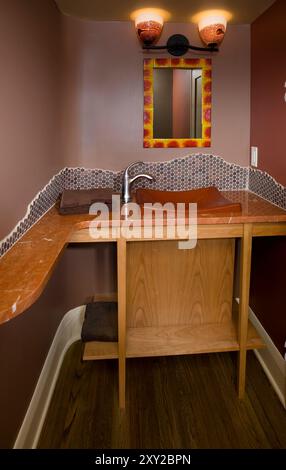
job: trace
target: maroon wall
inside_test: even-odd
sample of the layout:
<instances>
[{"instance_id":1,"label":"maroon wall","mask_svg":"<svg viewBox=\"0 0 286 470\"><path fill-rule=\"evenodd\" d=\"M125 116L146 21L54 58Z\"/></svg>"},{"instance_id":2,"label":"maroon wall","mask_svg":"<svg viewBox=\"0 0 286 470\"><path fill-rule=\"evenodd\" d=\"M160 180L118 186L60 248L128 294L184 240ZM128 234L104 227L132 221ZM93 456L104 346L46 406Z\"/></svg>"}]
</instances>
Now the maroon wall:
<instances>
[{"instance_id":1,"label":"maroon wall","mask_svg":"<svg viewBox=\"0 0 286 470\"><path fill-rule=\"evenodd\" d=\"M286 128L286 104L284 100L286 73L286 56L285 52L286 34L285 24L286 12L286 0L278 0L252 24L251 31L251 143L259 148L259 168L268 172L282 184L286 185L286 164L284 140ZM253 260L251 290L251 306L254 311L280 351L283 355L285 351L284 344L286 340L286 303L285 296L286 274L285 266L286 256L286 239L274 239L270 240L264 239L255 240L253 248Z\"/></svg>"},{"instance_id":2,"label":"maroon wall","mask_svg":"<svg viewBox=\"0 0 286 470\"><path fill-rule=\"evenodd\" d=\"M277 0L272 6L251 25L251 145L258 146L259 152L259 168L268 172L282 184L286 186L286 163L284 142L286 126L286 103L284 99L286 91L286 58L285 51L286 31L285 27L286 9L286 0Z\"/></svg>"},{"instance_id":3,"label":"maroon wall","mask_svg":"<svg viewBox=\"0 0 286 470\"><path fill-rule=\"evenodd\" d=\"M191 93L191 86L190 71L181 69L173 69L173 132L172 137L177 139L188 137L195 137L190 134Z\"/></svg>"}]
</instances>

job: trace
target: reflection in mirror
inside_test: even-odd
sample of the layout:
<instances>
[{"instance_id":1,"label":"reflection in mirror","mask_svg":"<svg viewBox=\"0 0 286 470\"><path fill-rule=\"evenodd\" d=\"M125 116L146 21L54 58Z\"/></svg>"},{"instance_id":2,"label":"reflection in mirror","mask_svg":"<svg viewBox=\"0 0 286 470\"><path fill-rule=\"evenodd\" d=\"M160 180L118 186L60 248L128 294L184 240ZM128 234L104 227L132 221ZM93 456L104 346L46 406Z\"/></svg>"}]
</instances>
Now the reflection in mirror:
<instances>
[{"instance_id":1,"label":"reflection in mirror","mask_svg":"<svg viewBox=\"0 0 286 470\"><path fill-rule=\"evenodd\" d=\"M153 75L154 118L153 127L153 138L162 139L171 139L202 138L202 69L160 68L153 68Z\"/></svg>"}]
</instances>

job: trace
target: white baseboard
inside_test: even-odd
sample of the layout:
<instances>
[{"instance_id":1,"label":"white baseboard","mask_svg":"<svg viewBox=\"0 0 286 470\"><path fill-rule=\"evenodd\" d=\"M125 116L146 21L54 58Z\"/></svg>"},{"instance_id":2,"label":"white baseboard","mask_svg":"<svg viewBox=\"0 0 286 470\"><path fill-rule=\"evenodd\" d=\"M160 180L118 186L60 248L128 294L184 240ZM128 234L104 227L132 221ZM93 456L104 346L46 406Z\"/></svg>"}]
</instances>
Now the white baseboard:
<instances>
[{"instance_id":1,"label":"white baseboard","mask_svg":"<svg viewBox=\"0 0 286 470\"><path fill-rule=\"evenodd\" d=\"M14 449L36 449L41 431L51 399L65 354L71 344L80 339L81 335L81 331L85 310L85 306L80 306L66 313L61 322L58 328L43 367L34 392L23 422L14 445Z\"/></svg>"},{"instance_id":2,"label":"white baseboard","mask_svg":"<svg viewBox=\"0 0 286 470\"><path fill-rule=\"evenodd\" d=\"M258 319L252 310L249 307L249 318L252 323L265 343L267 348L263 349L254 351L265 373L279 398L285 409L286 407L286 362L283 357Z\"/></svg>"},{"instance_id":3,"label":"white baseboard","mask_svg":"<svg viewBox=\"0 0 286 470\"><path fill-rule=\"evenodd\" d=\"M286 409L286 361L281 354L251 308L249 306L249 319L256 329L258 333L263 340L266 346L266 349L254 350L255 354L272 386L285 409ZM239 297L235 299L239 304Z\"/></svg>"}]
</instances>

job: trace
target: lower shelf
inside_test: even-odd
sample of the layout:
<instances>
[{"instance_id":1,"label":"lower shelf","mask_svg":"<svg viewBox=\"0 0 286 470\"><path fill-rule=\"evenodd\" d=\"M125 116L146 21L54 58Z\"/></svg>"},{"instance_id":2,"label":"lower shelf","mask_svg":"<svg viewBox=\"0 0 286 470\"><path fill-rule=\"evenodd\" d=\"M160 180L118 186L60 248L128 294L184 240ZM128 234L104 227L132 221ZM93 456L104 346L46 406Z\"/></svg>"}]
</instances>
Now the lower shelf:
<instances>
[{"instance_id":1,"label":"lower shelf","mask_svg":"<svg viewBox=\"0 0 286 470\"><path fill-rule=\"evenodd\" d=\"M236 351L240 350L237 338L237 330L235 322L232 321L224 324L208 324L193 326L167 326L153 327L131 328L127 329L126 348L126 358L177 355L219 352ZM90 342L85 345L83 360L113 359L118 357L118 343ZM249 321L248 332L247 349L256 349L263 348L264 344L253 325Z\"/></svg>"},{"instance_id":2,"label":"lower shelf","mask_svg":"<svg viewBox=\"0 0 286 470\"><path fill-rule=\"evenodd\" d=\"M118 358L118 342L101 342L93 341L85 343L83 355L83 360L90 360L111 359Z\"/></svg>"}]
</instances>

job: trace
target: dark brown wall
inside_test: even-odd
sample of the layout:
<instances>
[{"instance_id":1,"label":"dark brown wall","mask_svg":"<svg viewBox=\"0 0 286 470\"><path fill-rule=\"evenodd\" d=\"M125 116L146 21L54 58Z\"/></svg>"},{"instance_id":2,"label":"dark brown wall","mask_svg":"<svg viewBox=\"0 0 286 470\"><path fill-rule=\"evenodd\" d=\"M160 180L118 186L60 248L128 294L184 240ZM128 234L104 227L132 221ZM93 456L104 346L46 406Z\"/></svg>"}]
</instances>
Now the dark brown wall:
<instances>
[{"instance_id":1,"label":"dark brown wall","mask_svg":"<svg viewBox=\"0 0 286 470\"><path fill-rule=\"evenodd\" d=\"M268 172L282 184L286 185L286 163L284 142L286 127L286 104L284 100L286 73L286 56L285 52L286 34L285 24L286 12L286 0L279 0L252 24L251 31L251 85L251 143L259 148L259 168ZM254 311L280 351L283 355L285 351L284 344L286 340L286 301L285 297L286 275L285 265L286 257L286 239L276 239L270 240L262 239L254 241L251 292L251 305Z\"/></svg>"},{"instance_id":2,"label":"dark brown wall","mask_svg":"<svg viewBox=\"0 0 286 470\"><path fill-rule=\"evenodd\" d=\"M107 292L114 292L116 279L110 278L109 273L112 269L106 269L110 264L114 264L114 251L107 250L107 244L102 243L95 249L91 249L88 245L80 248L70 247L66 250L44 292L35 304L23 314L4 324L0 325L0 373L1 377L0 396L0 448L9 448L13 445L25 415L46 357L59 324L64 314L70 309L90 301L92 295L102 292L107 288Z\"/></svg>"},{"instance_id":3,"label":"dark brown wall","mask_svg":"<svg viewBox=\"0 0 286 470\"><path fill-rule=\"evenodd\" d=\"M13 320L0 325L0 372L1 376L0 397L0 448L12 448L23 420L34 390L46 356L63 313L64 284L65 260L63 259L40 299L27 311Z\"/></svg>"},{"instance_id":4,"label":"dark brown wall","mask_svg":"<svg viewBox=\"0 0 286 470\"><path fill-rule=\"evenodd\" d=\"M61 55L60 40L61 16L52 0L0 0L0 59L1 63L0 84L0 120L1 124L0 139L0 160L1 164L0 183L0 240L10 232L18 221L24 216L27 206L36 194L63 165L59 145L60 100L61 92L60 85Z\"/></svg>"},{"instance_id":5,"label":"dark brown wall","mask_svg":"<svg viewBox=\"0 0 286 470\"><path fill-rule=\"evenodd\" d=\"M286 245L284 237L273 237L268 239L259 238L254 241L253 248L252 278L251 283L251 307L259 319L283 356L285 353L286 331L286 300L285 296L286 276L285 268L286 254Z\"/></svg>"},{"instance_id":6,"label":"dark brown wall","mask_svg":"<svg viewBox=\"0 0 286 470\"><path fill-rule=\"evenodd\" d=\"M59 135L61 82L61 16L52 0L0 0L0 59L1 63L0 82L0 161L1 165L0 180L0 239L5 236L25 214L27 205L35 195L63 165L60 156ZM44 360L63 312L63 264L57 272L40 300L23 315L14 320L0 326L0 447L12 447L30 400Z\"/></svg>"},{"instance_id":7,"label":"dark brown wall","mask_svg":"<svg viewBox=\"0 0 286 470\"><path fill-rule=\"evenodd\" d=\"M136 37L134 26L131 22L95 22L64 16L64 28L63 32L64 44L65 73L63 137L66 166L79 166L121 169L133 160L156 161L163 161L193 153L201 152L207 149L143 149L143 54L142 49ZM212 147L207 150L221 156L228 161L248 166L249 160L250 128L250 25L229 25L226 39L222 45L219 53L213 59L213 110ZM200 43L196 25L189 23L165 23L161 40L163 44L170 35L179 32L186 35L194 45ZM162 57L164 53L160 52L155 56Z\"/></svg>"}]
</instances>

